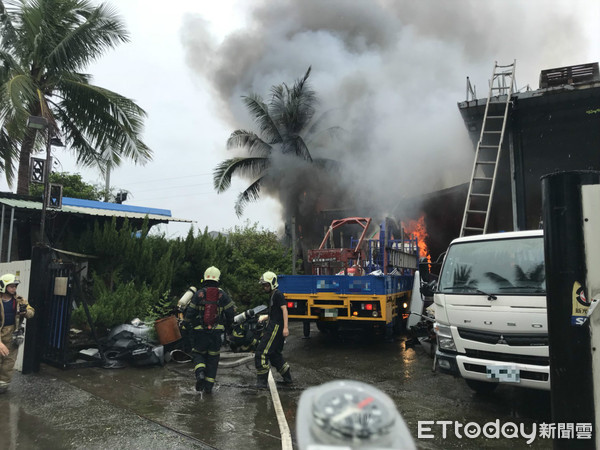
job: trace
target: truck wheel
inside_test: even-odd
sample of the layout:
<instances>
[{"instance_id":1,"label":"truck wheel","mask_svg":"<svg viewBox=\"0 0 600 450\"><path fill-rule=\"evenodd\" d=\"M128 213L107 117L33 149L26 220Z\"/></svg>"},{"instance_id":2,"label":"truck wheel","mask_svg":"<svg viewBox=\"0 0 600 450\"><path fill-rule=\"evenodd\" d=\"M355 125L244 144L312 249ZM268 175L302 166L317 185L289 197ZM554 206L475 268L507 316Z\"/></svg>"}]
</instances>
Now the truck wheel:
<instances>
[{"instance_id":1,"label":"truck wheel","mask_svg":"<svg viewBox=\"0 0 600 450\"><path fill-rule=\"evenodd\" d=\"M309 338L310 336L310 321L307 320L303 322L303 334L305 338Z\"/></svg>"},{"instance_id":2,"label":"truck wheel","mask_svg":"<svg viewBox=\"0 0 600 450\"><path fill-rule=\"evenodd\" d=\"M475 392L483 395L492 393L498 386L498 383L489 382L485 382L476 380L466 379L466 384Z\"/></svg>"}]
</instances>

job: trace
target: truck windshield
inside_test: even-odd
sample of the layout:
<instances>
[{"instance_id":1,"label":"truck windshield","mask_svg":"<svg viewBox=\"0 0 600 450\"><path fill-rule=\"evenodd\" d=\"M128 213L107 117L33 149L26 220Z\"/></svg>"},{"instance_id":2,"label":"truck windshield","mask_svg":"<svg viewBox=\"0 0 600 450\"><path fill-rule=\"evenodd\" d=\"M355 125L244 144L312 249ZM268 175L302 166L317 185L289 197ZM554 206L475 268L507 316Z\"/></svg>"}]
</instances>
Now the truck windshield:
<instances>
[{"instance_id":1,"label":"truck windshield","mask_svg":"<svg viewBox=\"0 0 600 450\"><path fill-rule=\"evenodd\" d=\"M542 235L534 237L465 242L454 244L449 248L439 280L438 291L445 293L471 293L481 295L481 291L487 294L511 294L542 295L546 293L543 239Z\"/></svg>"}]
</instances>

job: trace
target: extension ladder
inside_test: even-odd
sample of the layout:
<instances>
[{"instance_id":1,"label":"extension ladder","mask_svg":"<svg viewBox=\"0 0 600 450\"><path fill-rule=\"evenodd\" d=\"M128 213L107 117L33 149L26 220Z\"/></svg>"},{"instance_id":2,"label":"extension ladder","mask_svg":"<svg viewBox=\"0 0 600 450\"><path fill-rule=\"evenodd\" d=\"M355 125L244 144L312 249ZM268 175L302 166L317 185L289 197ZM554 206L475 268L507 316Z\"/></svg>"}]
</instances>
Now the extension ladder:
<instances>
[{"instance_id":1,"label":"extension ladder","mask_svg":"<svg viewBox=\"0 0 600 450\"><path fill-rule=\"evenodd\" d=\"M483 119L480 137L477 146L460 232L460 236L480 234L485 234L487 230L496 180L497 172L513 90L516 61L511 64L503 66L495 62Z\"/></svg>"}]
</instances>

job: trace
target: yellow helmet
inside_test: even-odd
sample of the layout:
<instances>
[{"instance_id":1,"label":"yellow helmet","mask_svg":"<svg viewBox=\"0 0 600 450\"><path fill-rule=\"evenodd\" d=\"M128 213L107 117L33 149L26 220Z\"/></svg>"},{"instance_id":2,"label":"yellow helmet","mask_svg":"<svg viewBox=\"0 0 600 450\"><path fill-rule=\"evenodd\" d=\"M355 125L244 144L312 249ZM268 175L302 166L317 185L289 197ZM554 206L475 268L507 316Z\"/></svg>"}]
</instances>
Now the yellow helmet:
<instances>
[{"instance_id":1,"label":"yellow helmet","mask_svg":"<svg viewBox=\"0 0 600 450\"><path fill-rule=\"evenodd\" d=\"M220 278L220 271L217 267L212 266L208 268L207 268L204 274L204 280L207 281L214 281L218 282Z\"/></svg>"},{"instance_id":2,"label":"yellow helmet","mask_svg":"<svg viewBox=\"0 0 600 450\"><path fill-rule=\"evenodd\" d=\"M270 284L272 290L278 287L277 276L274 272L268 271L261 276L261 277L259 281L261 284Z\"/></svg>"},{"instance_id":3,"label":"yellow helmet","mask_svg":"<svg viewBox=\"0 0 600 450\"><path fill-rule=\"evenodd\" d=\"M6 287L11 284L17 284L18 286L19 282L14 274L5 274L0 277L0 293L5 293L6 291Z\"/></svg>"}]
</instances>

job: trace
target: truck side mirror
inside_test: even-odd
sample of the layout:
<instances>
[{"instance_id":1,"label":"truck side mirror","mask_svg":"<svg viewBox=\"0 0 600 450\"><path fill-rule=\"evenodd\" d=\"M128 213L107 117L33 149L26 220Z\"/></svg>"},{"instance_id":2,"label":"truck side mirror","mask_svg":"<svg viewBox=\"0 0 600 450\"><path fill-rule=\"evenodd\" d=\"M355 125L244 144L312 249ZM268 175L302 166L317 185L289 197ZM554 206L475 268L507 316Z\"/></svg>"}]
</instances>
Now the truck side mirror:
<instances>
[{"instance_id":1,"label":"truck side mirror","mask_svg":"<svg viewBox=\"0 0 600 450\"><path fill-rule=\"evenodd\" d=\"M422 283L420 289L421 294L426 297L433 297L435 290L436 281L434 279L434 281L427 283Z\"/></svg>"}]
</instances>

